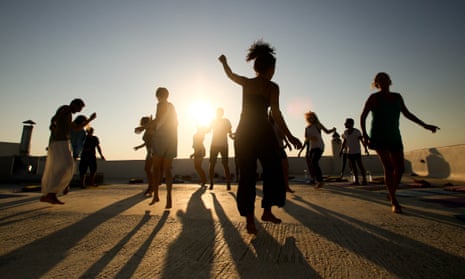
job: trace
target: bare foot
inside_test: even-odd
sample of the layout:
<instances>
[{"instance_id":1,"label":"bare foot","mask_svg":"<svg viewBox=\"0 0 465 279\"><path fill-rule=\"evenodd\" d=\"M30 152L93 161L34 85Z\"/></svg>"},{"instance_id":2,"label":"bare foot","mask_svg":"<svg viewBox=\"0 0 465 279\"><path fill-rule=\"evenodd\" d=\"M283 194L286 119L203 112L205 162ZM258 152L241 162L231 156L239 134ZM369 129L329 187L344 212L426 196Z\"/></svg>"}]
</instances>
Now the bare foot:
<instances>
[{"instance_id":1,"label":"bare foot","mask_svg":"<svg viewBox=\"0 0 465 279\"><path fill-rule=\"evenodd\" d=\"M250 223L247 223L246 228L248 233L251 234L257 234L258 231L257 230L254 222Z\"/></svg>"},{"instance_id":2,"label":"bare foot","mask_svg":"<svg viewBox=\"0 0 465 279\"><path fill-rule=\"evenodd\" d=\"M55 197L54 199L54 203L57 204L63 205L65 203L61 201Z\"/></svg>"},{"instance_id":3,"label":"bare foot","mask_svg":"<svg viewBox=\"0 0 465 279\"><path fill-rule=\"evenodd\" d=\"M148 188L144 193L143 195L146 197L151 197L152 195L152 193Z\"/></svg>"},{"instance_id":4,"label":"bare foot","mask_svg":"<svg viewBox=\"0 0 465 279\"><path fill-rule=\"evenodd\" d=\"M322 181L320 182L318 182L316 186L317 189L323 188L322 187L326 184Z\"/></svg>"},{"instance_id":5,"label":"bare foot","mask_svg":"<svg viewBox=\"0 0 465 279\"><path fill-rule=\"evenodd\" d=\"M398 202L396 201L395 200L392 204L391 209L393 213L400 214L402 213L402 208Z\"/></svg>"},{"instance_id":6,"label":"bare foot","mask_svg":"<svg viewBox=\"0 0 465 279\"><path fill-rule=\"evenodd\" d=\"M56 196L51 195L47 194L47 195L41 197L40 200L42 202L46 202L52 204L64 204L64 202L62 202L56 198Z\"/></svg>"},{"instance_id":7,"label":"bare foot","mask_svg":"<svg viewBox=\"0 0 465 279\"><path fill-rule=\"evenodd\" d=\"M54 204L54 201L47 196L41 196L40 201L41 202L45 202L49 203Z\"/></svg>"},{"instance_id":8,"label":"bare foot","mask_svg":"<svg viewBox=\"0 0 465 279\"><path fill-rule=\"evenodd\" d=\"M152 205L159 201L159 197L158 196L154 196L152 200L149 204L150 205Z\"/></svg>"},{"instance_id":9,"label":"bare foot","mask_svg":"<svg viewBox=\"0 0 465 279\"><path fill-rule=\"evenodd\" d=\"M296 191L293 190L289 187L287 187L286 192L294 193Z\"/></svg>"},{"instance_id":10,"label":"bare foot","mask_svg":"<svg viewBox=\"0 0 465 279\"><path fill-rule=\"evenodd\" d=\"M261 218L263 222L264 221L269 221L275 224L280 224L282 222L281 219L275 217L273 214L269 213L264 213Z\"/></svg>"}]
</instances>

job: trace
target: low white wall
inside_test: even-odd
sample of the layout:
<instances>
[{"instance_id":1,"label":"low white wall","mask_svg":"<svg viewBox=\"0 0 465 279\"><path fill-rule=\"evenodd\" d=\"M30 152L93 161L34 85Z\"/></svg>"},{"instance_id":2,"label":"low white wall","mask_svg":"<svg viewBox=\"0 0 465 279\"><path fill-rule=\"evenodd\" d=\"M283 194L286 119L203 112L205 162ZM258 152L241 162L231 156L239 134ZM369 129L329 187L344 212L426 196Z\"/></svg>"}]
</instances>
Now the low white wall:
<instances>
[{"instance_id":1,"label":"low white wall","mask_svg":"<svg viewBox=\"0 0 465 279\"><path fill-rule=\"evenodd\" d=\"M448 179L459 181L465 181L465 144L459 145L422 149L411 151L405 153L405 175L413 173L426 177ZM99 172L103 172L106 179L120 179L141 178L145 177L142 160L126 161L99 161ZM339 175L342 161L340 157L324 156L319 163L325 175ZM193 165L193 161L189 159L175 159L173 165L173 173L176 175L197 177ZM374 175L383 175L383 168L381 162L375 154L368 156L363 156L363 160L366 170L371 172ZM305 158L289 157L290 173L292 176L303 177L306 166ZM221 177L223 173L221 162L218 158L215 170ZM235 173L235 168L234 159L230 159L229 162L231 173ZM208 159L205 159L203 165L205 171L208 171ZM261 172L260 167L258 172Z\"/></svg>"},{"instance_id":2,"label":"low white wall","mask_svg":"<svg viewBox=\"0 0 465 279\"><path fill-rule=\"evenodd\" d=\"M405 153L405 162L406 170L405 174L408 175L413 172L421 176L454 180L459 181L465 181L465 144L433 148L428 148L411 151ZM104 161L98 159L98 172L103 173L105 179L110 180L120 180L127 181L132 178L140 178L145 179L144 166L144 160L138 160ZM341 168L342 161L340 157L326 156L321 159L320 164L324 175L339 175ZM173 163L173 174L181 176L188 176L197 177L193 165L193 161L189 159L175 159ZM383 174L383 168L380 161L376 155L363 156L363 160L366 170L377 176ZM305 158L289 157L290 171L290 175L298 177L303 177L306 166ZM6 173L0 172L0 178L6 176L11 167L11 158L8 157L6 163L0 166ZM38 163L37 170L38 175L42 174L45 163L45 157L41 157ZM215 171L218 175L223 176L222 163L218 158ZM234 160L232 157L229 161L231 173L235 174L235 167ZM208 172L208 159L205 159L203 165L205 171ZM78 171L78 164L76 164L76 174ZM262 172L259 166L258 172Z\"/></svg>"},{"instance_id":3,"label":"low white wall","mask_svg":"<svg viewBox=\"0 0 465 279\"><path fill-rule=\"evenodd\" d=\"M421 176L436 178L448 179L460 181L465 181L465 144L461 145L457 145L433 148L429 148L416 150L405 153L405 157L408 167L410 167L413 172Z\"/></svg>"},{"instance_id":4,"label":"low white wall","mask_svg":"<svg viewBox=\"0 0 465 279\"><path fill-rule=\"evenodd\" d=\"M138 160L106 161L98 160L98 172L103 173L105 179L121 179L128 180L132 178L145 178L144 167L144 160ZM198 177L194 169L193 160L189 159L175 159L173 162L173 175ZM321 159L320 164L324 175L339 175L341 170L342 160L338 157L326 156ZM381 163L376 155L371 155L369 156L363 156L363 161L366 169L374 175L382 175L383 171ZM289 157L290 175L300 177L304 177L304 171L306 168L305 158ZM215 171L218 175L223 176L224 174L220 158L218 159L216 164ZM234 159L230 158L228 162L231 174L236 174ZM208 174L209 161L206 158L203 163L204 171ZM261 168L259 164L257 172L261 173ZM346 174L349 168L347 164L346 169Z\"/></svg>"}]
</instances>

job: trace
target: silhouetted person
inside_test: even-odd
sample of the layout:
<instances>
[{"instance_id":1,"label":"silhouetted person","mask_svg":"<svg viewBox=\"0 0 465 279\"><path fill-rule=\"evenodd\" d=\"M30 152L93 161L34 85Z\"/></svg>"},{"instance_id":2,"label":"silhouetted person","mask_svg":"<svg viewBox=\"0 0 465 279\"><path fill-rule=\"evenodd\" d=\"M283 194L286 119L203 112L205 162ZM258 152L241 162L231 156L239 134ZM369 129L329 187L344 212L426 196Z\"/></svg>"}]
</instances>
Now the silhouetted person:
<instances>
[{"instance_id":1,"label":"silhouetted person","mask_svg":"<svg viewBox=\"0 0 465 279\"><path fill-rule=\"evenodd\" d=\"M406 118L435 133L440 128L425 123L410 112L406 106L401 95L390 91L391 80L387 73L381 72L374 77L373 87L380 90L378 92L371 94L365 104L360 118L363 137L369 148L376 151L384 167L384 177L386 185L388 189L393 213L401 213L402 209L396 198L395 194L401 180L402 175L404 171L404 161L403 146L399 126L400 113L402 113ZM371 111L372 117L370 135L368 135L366 128L366 118Z\"/></svg>"},{"instance_id":2,"label":"silhouetted person","mask_svg":"<svg viewBox=\"0 0 465 279\"><path fill-rule=\"evenodd\" d=\"M86 136L87 135L84 126L83 128L75 131L71 130L70 134L71 146L72 146L73 158L76 160L80 157L84 143ZM79 115L73 121L75 126L81 126L87 119L87 117L83 115Z\"/></svg>"},{"instance_id":3,"label":"silhouetted person","mask_svg":"<svg viewBox=\"0 0 465 279\"><path fill-rule=\"evenodd\" d=\"M177 155L177 131L178 123L176 111L174 105L168 101L169 91L165 88L161 87L156 90L156 96L158 100L156 116L151 125L153 125L154 133L152 137L151 150L152 148L152 166L154 193L153 198L150 204L151 205L159 201L158 189L160 185L156 182L160 182L164 171L167 193L165 209L172 208L172 185L173 181L172 170L172 161Z\"/></svg>"},{"instance_id":4,"label":"silhouetted person","mask_svg":"<svg viewBox=\"0 0 465 279\"><path fill-rule=\"evenodd\" d=\"M91 126L87 130L87 134L81 155L81 158L79 166L80 175L81 183L81 188L85 188L86 184L86 178L87 168L90 172L90 179L89 184L93 186L96 185L95 181L95 177L97 169L97 165L96 148L102 160L105 160L100 144L99 139L94 134L94 130Z\"/></svg>"},{"instance_id":5,"label":"silhouetted person","mask_svg":"<svg viewBox=\"0 0 465 279\"><path fill-rule=\"evenodd\" d=\"M64 204L57 198L57 194L64 192L66 195L74 170L74 160L70 148L70 134L71 130L77 130L81 129L91 121L96 118L95 112L85 121L80 126L72 122L72 113L80 112L85 105L81 99L75 99L68 105L64 105L60 107L52 118L50 126L51 134L48 149L48 154L44 171L41 182L41 186L43 195L40 199L41 202L46 202L54 204Z\"/></svg>"},{"instance_id":6,"label":"silhouetted person","mask_svg":"<svg viewBox=\"0 0 465 279\"><path fill-rule=\"evenodd\" d=\"M261 219L278 224L282 221L273 215L271 210L272 206L284 206L286 197L286 188L281 163L282 159L279 152L280 146L268 118L268 109L271 108L271 113L276 122L287 138L296 148L300 148L302 144L299 140L291 134L281 114L279 106L279 86L271 80L274 74L276 60L274 56L274 50L266 43L260 41L255 43L250 47L246 61L254 60L254 69L257 75L253 78L249 78L233 73L228 64L225 56L221 55L219 59L227 76L234 82L242 86L242 111L239 124L236 132L237 150L240 172L240 177L237 195L237 203L240 214L246 218L248 232L253 234L257 232L254 219L254 209L256 194L256 182L257 158L261 163L263 171L263 193L262 206L264 210Z\"/></svg>"},{"instance_id":7,"label":"silhouetted person","mask_svg":"<svg viewBox=\"0 0 465 279\"><path fill-rule=\"evenodd\" d=\"M228 161L228 153L229 149L227 136L228 137L232 138L232 127L230 121L224 117L224 111L222 108L218 108L216 112L216 117L211 123L210 128L212 131L212 139L210 149L210 162L209 166L210 190L212 190L214 185L214 173L217 157L220 153L227 185L227 190L230 190L230 171Z\"/></svg>"},{"instance_id":8,"label":"silhouetted person","mask_svg":"<svg viewBox=\"0 0 465 279\"><path fill-rule=\"evenodd\" d=\"M194 153L190 155L190 158L194 160L194 167L200 178L201 185L203 188L207 182L206 175L204 171L202 166L203 160L206 154L206 150L204 144L205 135L207 131L206 127L197 126L197 132L194 134L193 139L193 145Z\"/></svg>"},{"instance_id":9,"label":"silhouetted person","mask_svg":"<svg viewBox=\"0 0 465 279\"><path fill-rule=\"evenodd\" d=\"M144 132L142 137L143 143L140 145L133 147L136 151L141 148L146 147L146 155L144 165L144 171L146 175L148 185L146 191L144 192L144 196L151 197L154 190L153 182L152 163L152 156L151 145L153 130L151 125L152 117L145 116L140 119L140 126L135 128L135 133L139 134Z\"/></svg>"},{"instance_id":10,"label":"silhouetted person","mask_svg":"<svg viewBox=\"0 0 465 279\"><path fill-rule=\"evenodd\" d=\"M368 154L368 150L361 133L358 129L354 128L354 120L351 118L347 118L344 125L346 129L342 136L343 140L341 148L339 155L342 156L345 150L349 161L350 167L353 173L354 179L353 184L360 185L357 166L360 170L363 179L361 184L365 185L367 184L366 175L366 171L363 164L362 160L360 142L364 147L366 154Z\"/></svg>"},{"instance_id":11,"label":"silhouetted person","mask_svg":"<svg viewBox=\"0 0 465 279\"><path fill-rule=\"evenodd\" d=\"M298 156L300 156L301 151L309 146L310 146L308 155L310 164L310 172L311 176L315 179L317 183L316 188L320 188L324 186L324 183L321 168L319 164L319 160L320 160L324 151L324 142L321 135L321 130L329 134L335 132L337 128L328 129L320 122L315 112L309 112L305 114L305 118L308 124L305 130L305 140L304 144L299 152Z\"/></svg>"}]
</instances>

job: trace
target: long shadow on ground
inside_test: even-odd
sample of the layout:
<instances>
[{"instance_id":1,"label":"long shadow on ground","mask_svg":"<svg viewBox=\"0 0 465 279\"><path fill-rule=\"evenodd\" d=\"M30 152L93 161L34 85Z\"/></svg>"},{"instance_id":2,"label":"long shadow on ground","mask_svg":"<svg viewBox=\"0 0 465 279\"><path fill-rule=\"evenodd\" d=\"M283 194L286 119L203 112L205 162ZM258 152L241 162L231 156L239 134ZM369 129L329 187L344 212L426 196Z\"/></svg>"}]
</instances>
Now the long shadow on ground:
<instances>
[{"instance_id":1,"label":"long shadow on ground","mask_svg":"<svg viewBox=\"0 0 465 279\"><path fill-rule=\"evenodd\" d=\"M261 223L256 220L258 233L255 237L251 237L251 242L247 244L234 225L229 219L214 194L212 194L216 213L219 218L221 224L224 232L224 239L228 246L237 269L242 279L243 278L321 278L319 274L309 265L304 256L296 245L295 237L289 235L285 232L279 231L280 225L266 224L266 229ZM245 226L239 226L240 228L245 230ZM236 195L229 193L235 199Z\"/></svg>"},{"instance_id":2,"label":"long shadow on ground","mask_svg":"<svg viewBox=\"0 0 465 279\"><path fill-rule=\"evenodd\" d=\"M186 212L178 211L177 214L182 223L182 227L181 232L176 240L169 245L165 262L162 267L163 268L161 278L176 278L188 274L192 278L210 278L212 266L212 260L214 256L215 234L215 229L212 215L210 211L204 204L202 200L202 195L205 191L205 187L201 187L193 193L187 205Z\"/></svg>"},{"instance_id":3,"label":"long shadow on ground","mask_svg":"<svg viewBox=\"0 0 465 279\"><path fill-rule=\"evenodd\" d=\"M465 278L465 269L456 268L465 266L465 259L448 253L426 244L400 234L395 233L337 212L313 204L296 196L295 201L287 200L284 209L306 227L328 240L362 257L366 260L383 267L390 273L400 278ZM434 264L425 264L426 258L433 259ZM305 208L297 203L297 202L305 204ZM360 238L364 241L353 241Z\"/></svg>"},{"instance_id":4,"label":"long shadow on ground","mask_svg":"<svg viewBox=\"0 0 465 279\"><path fill-rule=\"evenodd\" d=\"M101 224L140 202L140 192L134 195L114 203L96 212L69 226L30 243L5 255L0 258L0 265L5 265L14 260L16 266L21 266L25 269L15 269L13 274L9 275L19 278L23 278L28 274L34 274L34 277L38 278L44 275L67 256L68 251L72 248L82 239L93 230ZM37 256L37 253L41 253L42 256ZM8 274L2 274L8 277Z\"/></svg>"}]
</instances>

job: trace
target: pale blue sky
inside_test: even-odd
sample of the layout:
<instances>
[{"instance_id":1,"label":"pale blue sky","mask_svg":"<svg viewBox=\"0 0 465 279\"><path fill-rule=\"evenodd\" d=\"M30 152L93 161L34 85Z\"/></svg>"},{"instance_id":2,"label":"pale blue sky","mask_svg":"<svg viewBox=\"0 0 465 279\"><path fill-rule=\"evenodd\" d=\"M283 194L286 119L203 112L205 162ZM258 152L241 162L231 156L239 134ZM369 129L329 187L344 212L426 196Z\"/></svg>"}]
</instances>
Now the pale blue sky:
<instances>
[{"instance_id":1,"label":"pale blue sky","mask_svg":"<svg viewBox=\"0 0 465 279\"><path fill-rule=\"evenodd\" d=\"M393 81L392 90L402 94L410 110L425 122L439 126L441 130L435 135L402 118L401 129L406 150L465 143L464 112L465 96L462 82L465 71L465 2L460 0L447 1L413 0L380 1L376 0L230 1L147 1L94 0L82 1L60 0L0 0L0 92L1 96L0 141L19 142L23 120L33 119L36 123L32 138L32 154L44 156L49 134L49 120L59 106L79 97L85 100L84 114L97 113L97 118L92 124L108 160L144 159L144 151L134 151L132 147L141 143L141 136L132 133L141 116L154 114L156 101L154 91L159 85L170 89L170 100L176 107L179 119L179 158L185 158L192 153L192 136L195 131L191 103L206 102L214 109L221 106L235 128L240 113L241 89L226 78L217 57L224 52L234 72L253 77L252 64L245 62L246 50L256 39L263 39L275 47L277 55L277 69L274 79L280 86L282 111L292 132L302 140L305 124L303 113L313 109L328 128L335 127L342 133L345 117L358 119L364 102L371 92L370 83L377 72L388 71ZM330 135L324 135L327 155L330 151ZM211 140L208 136L205 142L208 149Z\"/></svg>"}]
</instances>

